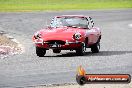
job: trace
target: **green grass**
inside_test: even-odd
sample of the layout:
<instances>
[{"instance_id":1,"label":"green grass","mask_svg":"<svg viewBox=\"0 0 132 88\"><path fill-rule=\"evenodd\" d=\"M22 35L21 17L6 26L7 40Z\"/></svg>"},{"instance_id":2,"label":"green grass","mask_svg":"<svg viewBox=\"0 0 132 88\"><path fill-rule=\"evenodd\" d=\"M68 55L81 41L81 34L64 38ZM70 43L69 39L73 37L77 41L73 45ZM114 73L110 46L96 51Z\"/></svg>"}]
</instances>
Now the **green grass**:
<instances>
[{"instance_id":1,"label":"green grass","mask_svg":"<svg viewBox=\"0 0 132 88\"><path fill-rule=\"evenodd\" d=\"M60 10L79 10L96 9L107 9L124 8L132 8L132 0L0 0L0 12L10 12L15 11L13 12L25 11L23 12L28 11L42 11L57 10L57 11Z\"/></svg>"}]
</instances>

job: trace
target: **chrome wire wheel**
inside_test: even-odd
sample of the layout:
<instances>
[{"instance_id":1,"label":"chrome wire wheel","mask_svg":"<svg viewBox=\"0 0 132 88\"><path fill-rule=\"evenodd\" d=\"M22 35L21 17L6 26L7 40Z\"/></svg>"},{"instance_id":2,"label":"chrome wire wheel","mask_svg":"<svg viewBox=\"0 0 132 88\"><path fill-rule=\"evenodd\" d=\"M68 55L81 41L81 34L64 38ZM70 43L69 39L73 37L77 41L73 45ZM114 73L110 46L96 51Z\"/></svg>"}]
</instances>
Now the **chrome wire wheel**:
<instances>
[{"instance_id":1,"label":"chrome wire wheel","mask_svg":"<svg viewBox=\"0 0 132 88\"><path fill-rule=\"evenodd\" d=\"M76 54L82 56L85 54L86 50L86 48L85 43L82 43L81 46L82 47L76 50Z\"/></svg>"}]
</instances>

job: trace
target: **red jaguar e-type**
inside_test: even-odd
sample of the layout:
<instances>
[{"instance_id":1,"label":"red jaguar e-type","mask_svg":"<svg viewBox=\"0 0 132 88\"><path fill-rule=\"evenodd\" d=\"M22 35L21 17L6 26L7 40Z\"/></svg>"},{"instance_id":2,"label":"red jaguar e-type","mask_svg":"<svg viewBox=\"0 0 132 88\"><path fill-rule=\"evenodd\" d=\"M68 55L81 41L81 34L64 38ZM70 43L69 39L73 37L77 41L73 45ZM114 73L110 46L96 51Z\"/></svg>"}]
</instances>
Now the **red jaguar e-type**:
<instances>
[{"instance_id":1,"label":"red jaguar e-type","mask_svg":"<svg viewBox=\"0 0 132 88\"><path fill-rule=\"evenodd\" d=\"M79 55L84 55L86 50L86 48L91 48L91 51L94 53L98 53L100 48L101 31L100 30L98 27L94 27L94 23L91 17L86 16L74 15L64 15L60 16L57 16L52 19L50 26L35 33L33 37L33 41L35 44L36 48L36 52L37 56L41 57L45 55L46 54L46 50L51 49L52 49L54 53L60 53L62 49L63 50L75 50L78 56Z\"/></svg>"}]
</instances>

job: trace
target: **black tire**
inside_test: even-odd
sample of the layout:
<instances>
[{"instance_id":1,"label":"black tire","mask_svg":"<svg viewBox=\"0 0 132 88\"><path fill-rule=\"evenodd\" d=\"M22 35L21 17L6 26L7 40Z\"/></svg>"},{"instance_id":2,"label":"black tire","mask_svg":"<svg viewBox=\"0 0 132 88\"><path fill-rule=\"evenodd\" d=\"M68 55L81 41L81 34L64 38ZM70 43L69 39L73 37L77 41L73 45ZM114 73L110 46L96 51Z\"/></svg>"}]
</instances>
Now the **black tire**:
<instances>
[{"instance_id":1,"label":"black tire","mask_svg":"<svg viewBox=\"0 0 132 88\"><path fill-rule=\"evenodd\" d=\"M46 49L42 48L36 47L36 52L37 56L41 57L45 57L44 56L46 53Z\"/></svg>"},{"instance_id":2,"label":"black tire","mask_svg":"<svg viewBox=\"0 0 132 88\"><path fill-rule=\"evenodd\" d=\"M53 53L60 53L62 51L58 49L53 49Z\"/></svg>"},{"instance_id":3,"label":"black tire","mask_svg":"<svg viewBox=\"0 0 132 88\"><path fill-rule=\"evenodd\" d=\"M100 42L97 43L93 45L92 45L91 49L92 53L99 53L100 47Z\"/></svg>"},{"instance_id":4,"label":"black tire","mask_svg":"<svg viewBox=\"0 0 132 88\"><path fill-rule=\"evenodd\" d=\"M85 50L86 50L85 44L83 44L82 43L81 48L77 49L76 52L77 55L82 56L85 54Z\"/></svg>"},{"instance_id":5,"label":"black tire","mask_svg":"<svg viewBox=\"0 0 132 88\"><path fill-rule=\"evenodd\" d=\"M83 76L76 76L76 80L79 85L83 85L86 84L86 78Z\"/></svg>"}]
</instances>

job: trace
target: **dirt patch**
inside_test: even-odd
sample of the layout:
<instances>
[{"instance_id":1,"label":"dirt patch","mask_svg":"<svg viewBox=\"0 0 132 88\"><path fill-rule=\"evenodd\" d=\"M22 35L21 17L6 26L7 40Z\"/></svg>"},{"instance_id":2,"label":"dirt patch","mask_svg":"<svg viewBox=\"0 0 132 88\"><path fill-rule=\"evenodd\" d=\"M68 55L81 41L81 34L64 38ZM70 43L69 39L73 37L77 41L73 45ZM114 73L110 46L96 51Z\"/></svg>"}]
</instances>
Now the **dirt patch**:
<instances>
[{"instance_id":1,"label":"dirt patch","mask_svg":"<svg viewBox=\"0 0 132 88\"><path fill-rule=\"evenodd\" d=\"M3 58L8 57L8 56L21 53L22 49L19 44L20 43L18 43L14 41L15 39L11 37L8 37L7 34L6 34L2 32L0 32L0 59Z\"/></svg>"},{"instance_id":2,"label":"dirt patch","mask_svg":"<svg viewBox=\"0 0 132 88\"><path fill-rule=\"evenodd\" d=\"M12 39L7 38L4 34L0 34L0 46L4 45L5 46L17 47L17 43L16 43L12 41L10 40Z\"/></svg>"}]
</instances>

